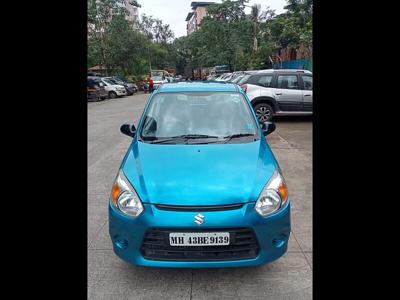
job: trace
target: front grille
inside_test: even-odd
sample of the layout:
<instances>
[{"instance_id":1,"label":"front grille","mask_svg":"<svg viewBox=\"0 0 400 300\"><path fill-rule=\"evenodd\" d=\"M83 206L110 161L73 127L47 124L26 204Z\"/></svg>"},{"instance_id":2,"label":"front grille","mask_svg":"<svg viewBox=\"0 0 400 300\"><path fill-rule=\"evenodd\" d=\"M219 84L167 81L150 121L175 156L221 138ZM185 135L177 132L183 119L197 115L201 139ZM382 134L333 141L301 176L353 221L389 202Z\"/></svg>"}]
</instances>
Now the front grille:
<instances>
[{"instance_id":1,"label":"front grille","mask_svg":"<svg viewBox=\"0 0 400 300\"><path fill-rule=\"evenodd\" d=\"M177 229L154 228L148 230L145 234L141 248L141 252L144 258L152 260L192 261L227 260L238 260L255 258L258 254L259 250L258 242L255 234L252 229L246 228L191 229L175 228ZM230 232L230 245L220 246L169 246L169 232Z\"/></svg>"},{"instance_id":2,"label":"front grille","mask_svg":"<svg viewBox=\"0 0 400 300\"><path fill-rule=\"evenodd\" d=\"M219 205L209 206L190 206L170 205L158 204L154 205L159 209L161 210L176 211L190 211L194 212L205 211L221 211L239 209L243 207L243 206L242 202L238 204Z\"/></svg>"}]
</instances>

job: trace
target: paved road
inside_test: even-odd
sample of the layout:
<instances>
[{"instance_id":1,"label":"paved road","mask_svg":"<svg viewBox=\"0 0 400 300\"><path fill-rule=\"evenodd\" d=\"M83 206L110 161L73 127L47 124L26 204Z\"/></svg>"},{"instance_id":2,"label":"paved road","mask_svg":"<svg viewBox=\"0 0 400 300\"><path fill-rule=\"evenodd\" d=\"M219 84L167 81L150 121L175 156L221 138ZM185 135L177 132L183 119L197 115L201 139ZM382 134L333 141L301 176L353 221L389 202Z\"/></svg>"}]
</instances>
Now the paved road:
<instances>
[{"instance_id":1,"label":"paved road","mask_svg":"<svg viewBox=\"0 0 400 300\"><path fill-rule=\"evenodd\" d=\"M120 125L125 122L137 124L149 94L140 94L132 96L88 104L88 299L304 299L312 299L312 123L310 118L280 118L276 120L277 130L267 138L286 178L292 200L292 230L288 252L280 259L265 266L233 269L171 269L135 267L127 264L114 255L108 233L107 209L109 192L120 163L131 139L119 132Z\"/></svg>"}]
</instances>

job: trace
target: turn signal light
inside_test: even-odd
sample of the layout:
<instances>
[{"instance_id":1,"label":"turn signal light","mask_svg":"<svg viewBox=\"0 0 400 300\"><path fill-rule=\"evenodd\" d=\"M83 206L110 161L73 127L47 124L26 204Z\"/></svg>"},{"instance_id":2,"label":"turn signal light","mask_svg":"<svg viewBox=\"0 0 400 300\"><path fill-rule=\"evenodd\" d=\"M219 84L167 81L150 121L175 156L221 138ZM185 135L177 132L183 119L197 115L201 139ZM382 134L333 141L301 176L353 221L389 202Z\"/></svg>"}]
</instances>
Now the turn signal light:
<instances>
[{"instance_id":1,"label":"turn signal light","mask_svg":"<svg viewBox=\"0 0 400 300\"><path fill-rule=\"evenodd\" d=\"M115 206L116 204L116 202L121 192L121 189L118 184L114 183L112 187L111 193L110 197L111 195L111 200Z\"/></svg>"},{"instance_id":2,"label":"turn signal light","mask_svg":"<svg viewBox=\"0 0 400 300\"><path fill-rule=\"evenodd\" d=\"M282 182L281 183L278 188L278 193L280 196L282 200L282 204L287 200L288 196L288 189L285 182L284 181Z\"/></svg>"}]
</instances>

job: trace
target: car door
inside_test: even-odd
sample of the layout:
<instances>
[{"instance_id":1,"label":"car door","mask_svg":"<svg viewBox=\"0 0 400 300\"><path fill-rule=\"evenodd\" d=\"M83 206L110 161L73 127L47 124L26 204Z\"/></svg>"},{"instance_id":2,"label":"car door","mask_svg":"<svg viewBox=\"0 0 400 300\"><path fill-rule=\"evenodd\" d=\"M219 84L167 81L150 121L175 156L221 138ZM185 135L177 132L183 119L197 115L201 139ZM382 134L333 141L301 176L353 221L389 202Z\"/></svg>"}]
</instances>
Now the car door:
<instances>
[{"instance_id":1,"label":"car door","mask_svg":"<svg viewBox=\"0 0 400 300\"><path fill-rule=\"evenodd\" d=\"M303 91L301 88L298 74L293 73L285 74L279 74L279 72L276 76L275 89L273 89L275 98L278 104L281 111L303 111Z\"/></svg>"},{"instance_id":2,"label":"car door","mask_svg":"<svg viewBox=\"0 0 400 300\"><path fill-rule=\"evenodd\" d=\"M246 84L247 84L247 92L246 92L248 95L250 100L260 96L266 96L270 97L271 95L271 91L273 75L271 74L256 74L258 75L254 75L250 76Z\"/></svg>"},{"instance_id":3,"label":"car door","mask_svg":"<svg viewBox=\"0 0 400 300\"><path fill-rule=\"evenodd\" d=\"M312 75L308 74L301 74L301 77L303 85L303 92L302 90L303 96L303 110L306 111L312 111L313 107L313 90L312 92L313 86L313 80Z\"/></svg>"}]
</instances>

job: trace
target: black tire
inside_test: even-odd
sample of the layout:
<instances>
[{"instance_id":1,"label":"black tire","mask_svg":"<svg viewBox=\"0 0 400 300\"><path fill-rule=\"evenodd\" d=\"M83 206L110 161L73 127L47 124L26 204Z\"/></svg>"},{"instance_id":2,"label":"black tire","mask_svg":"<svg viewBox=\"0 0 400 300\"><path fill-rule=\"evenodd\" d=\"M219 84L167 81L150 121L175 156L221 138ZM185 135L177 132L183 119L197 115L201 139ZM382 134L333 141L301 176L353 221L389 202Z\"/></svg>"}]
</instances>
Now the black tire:
<instances>
[{"instance_id":1,"label":"black tire","mask_svg":"<svg viewBox=\"0 0 400 300\"><path fill-rule=\"evenodd\" d=\"M265 103L259 103L254 106L254 110L259 121L262 122L270 121L272 120L274 115L274 111L272 107L269 104Z\"/></svg>"},{"instance_id":2,"label":"black tire","mask_svg":"<svg viewBox=\"0 0 400 300\"><path fill-rule=\"evenodd\" d=\"M110 91L109 94L109 98L112 99L117 98L117 96L116 92L112 91Z\"/></svg>"}]
</instances>

